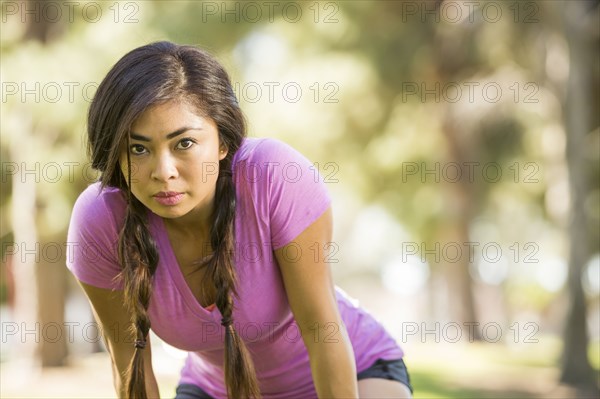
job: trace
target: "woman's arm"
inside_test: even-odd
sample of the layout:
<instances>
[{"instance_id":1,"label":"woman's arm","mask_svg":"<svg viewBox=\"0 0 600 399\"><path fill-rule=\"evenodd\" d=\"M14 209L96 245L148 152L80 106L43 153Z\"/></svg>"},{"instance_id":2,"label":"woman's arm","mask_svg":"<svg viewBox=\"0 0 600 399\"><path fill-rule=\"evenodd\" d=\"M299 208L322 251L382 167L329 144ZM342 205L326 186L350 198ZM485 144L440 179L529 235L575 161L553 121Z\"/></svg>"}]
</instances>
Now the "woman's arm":
<instances>
[{"instance_id":1,"label":"woman's arm","mask_svg":"<svg viewBox=\"0 0 600 399\"><path fill-rule=\"evenodd\" d=\"M309 355L312 374L317 393L320 398L358 398L358 389L354 353L338 309L331 273L324 250L331 243L332 229L332 214L330 208L289 244L274 251L280 268L291 309L300 328ZM300 255L292 257L286 254L296 254L300 250Z\"/></svg>"},{"instance_id":2,"label":"woman's arm","mask_svg":"<svg viewBox=\"0 0 600 399\"><path fill-rule=\"evenodd\" d=\"M90 302L96 319L101 329L107 347L112 359L113 375L116 392L121 399L126 397L126 389L124 385L125 373L133 356L135 336L131 331L131 323L129 314L125 308L123 291L114 291L95 287L79 281ZM143 350L146 390L149 398L159 398L158 386L152 368L150 339Z\"/></svg>"}]
</instances>

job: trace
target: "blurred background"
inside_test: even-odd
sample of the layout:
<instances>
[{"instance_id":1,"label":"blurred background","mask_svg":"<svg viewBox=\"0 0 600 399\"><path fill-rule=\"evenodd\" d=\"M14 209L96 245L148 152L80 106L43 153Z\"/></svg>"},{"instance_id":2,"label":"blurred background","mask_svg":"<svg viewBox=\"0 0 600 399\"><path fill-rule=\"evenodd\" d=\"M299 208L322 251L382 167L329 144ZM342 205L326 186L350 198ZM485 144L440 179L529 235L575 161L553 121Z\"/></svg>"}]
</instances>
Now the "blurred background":
<instances>
[{"instance_id":1,"label":"blurred background","mask_svg":"<svg viewBox=\"0 0 600 399\"><path fill-rule=\"evenodd\" d=\"M114 397L110 363L86 299L65 266L66 234L72 206L79 193L96 178L84 153L86 113L98 83L120 57L133 48L159 39L198 45L212 52L228 69L249 124L249 136L278 138L294 146L312 161L333 195L335 229L330 262L336 283L382 322L404 348L417 398L599 398L600 336L600 252L599 1L391 1L214 2L208 1L2 1L1 6L1 155L0 234L2 238L0 397ZM152 337L154 364L163 397L173 397L184 354Z\"/></svg>"}]
</instances>

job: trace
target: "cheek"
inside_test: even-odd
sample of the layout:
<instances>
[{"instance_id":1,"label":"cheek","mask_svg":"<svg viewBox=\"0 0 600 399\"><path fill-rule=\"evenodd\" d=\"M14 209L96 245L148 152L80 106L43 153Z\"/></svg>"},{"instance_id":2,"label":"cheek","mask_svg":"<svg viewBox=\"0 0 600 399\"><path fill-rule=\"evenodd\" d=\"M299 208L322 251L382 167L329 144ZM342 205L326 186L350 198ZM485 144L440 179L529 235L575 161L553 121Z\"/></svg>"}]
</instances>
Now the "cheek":
<instances>
[{"instance_id":1,"label":"cheek","mask_svg":"<svg viewBox=\"0 0 600 399\"><path fill-rule=\"evenodd\" d=\"M119 169L124 177L126 178L127 176L127 161L122 159L121 159L119 163Z\"/></svg>"},{"instance_id":2,"label":"cheek","mask_svg":"<svg viewBox=\"0 0 600 399\"><path fill-rule=\"evenodd\" d=\"M139 162L136 162L133 158L130 160L131 170L131 182L132 190L137 184L144 183L141 182L143 174L140 171L140 166ZM119 168L125 181L128 186L129 184L128 167L127 156L125 155L120 158L119 164Z\"/></svg>"},{"instance_id":3,"label":"cheek","mask_svg":"<svg viewBox=\"0 0 600 399\"><path fill-rule=\"evenodd\" d=\"M199 171L198 178L201 179L204 184L215 185L218 178L219 172L219 161L216 157L215 159L211 159L201 163L199 166Z\"/></svg>"}]
</instances>

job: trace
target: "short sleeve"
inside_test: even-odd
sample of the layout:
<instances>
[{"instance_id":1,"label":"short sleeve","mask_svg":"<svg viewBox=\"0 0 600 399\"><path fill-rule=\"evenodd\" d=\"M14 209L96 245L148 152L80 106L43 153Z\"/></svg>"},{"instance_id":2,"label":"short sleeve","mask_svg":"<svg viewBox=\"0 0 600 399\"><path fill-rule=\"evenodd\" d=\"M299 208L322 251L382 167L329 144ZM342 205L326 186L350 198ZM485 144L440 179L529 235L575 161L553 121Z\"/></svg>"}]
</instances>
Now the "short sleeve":
<instances>
[{"instance_id":1,"label":"short sleeve","mask_svg":"<svg viewBox=\"0 0 600 399\"><path fill-rule=\"evenodd\" d=\"M101 191L99 182L89 186L78 198L73 209L69 226L67 242L67 267L77 279L87 284L106 289L122 289L122 283L118 278L121 268L118 259L118 233L117 220L123 220L125 209L125 203L117 189L105 189Z\"/></svg>"},{"instance_id":2,"label":"short sleeve","mask_svg":"<svg viewBox=\"0 0 600 399\"><path fill-rule=\"evenodd\" d=\"M331 201L328 191L316 167L305 157L299 152L283 142L273 139L265 139L255 150L255 160L266 173L261 181L264 186L261 191L266 192L268 207L268 215L273 249L277 249L290 243L326 211L330 205Z\"/></svg>"}]
</instances>

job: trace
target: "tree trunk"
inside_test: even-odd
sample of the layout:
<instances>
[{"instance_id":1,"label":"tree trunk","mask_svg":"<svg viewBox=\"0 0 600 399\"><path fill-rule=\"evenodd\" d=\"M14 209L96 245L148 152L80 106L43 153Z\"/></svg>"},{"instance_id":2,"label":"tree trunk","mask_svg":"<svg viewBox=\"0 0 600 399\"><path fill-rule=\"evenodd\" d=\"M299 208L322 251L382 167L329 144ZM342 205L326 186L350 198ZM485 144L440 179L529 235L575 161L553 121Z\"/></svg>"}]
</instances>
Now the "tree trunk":
<instances>
[{"instance_id":1,"label":"tree trunk","mask_svg":"<svg viewBox=\"0 0 600 399\"><path fill-rule=\"evenodd\" d=\"M15 352L19 354L17 361L19 362L24 375L31 381L39 367L37 356L40 338L40 326L38 322L38 294L35 273L37 258L39 254L35 218L36 181L32 173L20 168L19 173L15 173L12 178L12 202L11 217L15 246L14 250L15 254L12 259L14 282L14 298L15 302L13 319L18 325L19 332L18 347ZM20 133L19 140L10 140L10 159L18 165L27 165L30 169L33 162L28 146L22 144L32 141L31 134L32 125L30 121L23 124L24 129Z\"/></svg>"},{"instance_id":2,"label":"tree trunk","mask_svg":"<svg viewBox=\"0 0 600 399\"><path fill-rule=\"evenodd\" d=\"M447 182L448 188L450 211L453 216L446 237L442 242L442 246L446 243L455 244L462 249L463 253L458 259L447 263L447 277L449 284L449 303L452 303L453 320L461 325L467 325L478 322L475 306L472 279L469 271L470 265L470 259L465 250L467 243L471 241L469 237L469 228L473 218L473 210L476 202L471 184L465 178L453 183ZM452 109L448 109L442 125L443 133L448 144L449 152L448 162L458 165L464 165L470 160L466 157L468 144L461 141L456 130L457 126L453 117ZM479 329L475 328L472 332L471 338L475 340L481 340L481 335ZM461 169L461 176L468 176L467 171Z\"/></svg>"},{"instance_id":3,"label":"tree trunk","mask_svg":"<svg viewBox=\"0 0 600 399\"><path fill-rule=\"evenodd\" d=\"M588 342L586 315L586 303L581 281L584 266L590 255L584 206L584 201L589 189L586 183L586 171L583 155L585 151L585 135L591 131L593 97L589 85L593 81L592 70L597 49L594 45L593 37L585 31L586 1L566 2L564 15L565 21L565 31L570 50L570 68L564 112L566 135L566 157L569 173L570 195L570 217L568 229L570 246L568 284L569 308L565 324L561 379L565 383L586 389L597 389L597 382L587 356Z\"/></svg>"},{"instance_id":4,"label":"tree trunk","mask_svg":"<svg viewBox=\"0 0 600 399\"><path fill-rule=\"evenodd\" d=\"M65 327L64 317L65 295L67 288L65 276L64 257L58 256L52 251L43 251L37 264L37 280L39 300L39 320L41 328L41 339L39 353L42 367L49 367L64 366L67 355L67 339L69 332ZM46 247L52 249L56 245L49 245Z\"/></svg>"}]
</instances>

